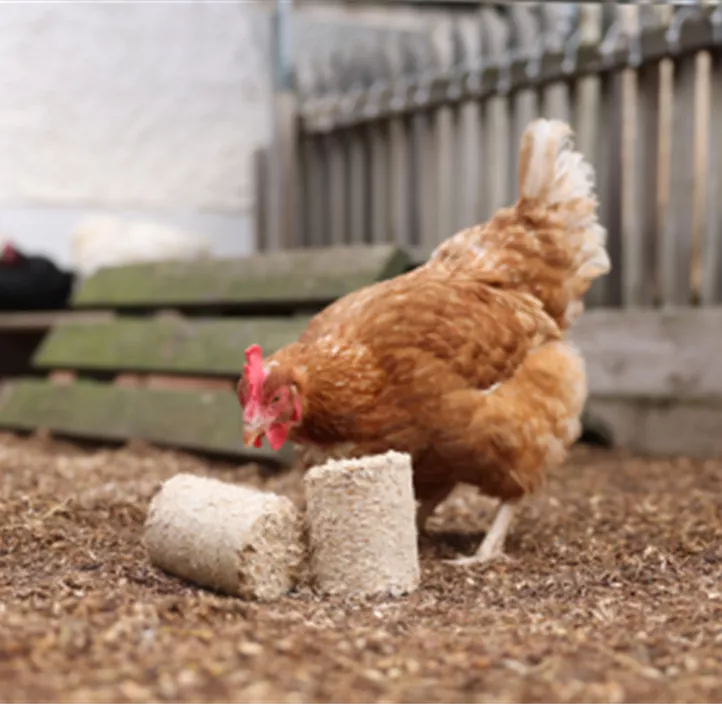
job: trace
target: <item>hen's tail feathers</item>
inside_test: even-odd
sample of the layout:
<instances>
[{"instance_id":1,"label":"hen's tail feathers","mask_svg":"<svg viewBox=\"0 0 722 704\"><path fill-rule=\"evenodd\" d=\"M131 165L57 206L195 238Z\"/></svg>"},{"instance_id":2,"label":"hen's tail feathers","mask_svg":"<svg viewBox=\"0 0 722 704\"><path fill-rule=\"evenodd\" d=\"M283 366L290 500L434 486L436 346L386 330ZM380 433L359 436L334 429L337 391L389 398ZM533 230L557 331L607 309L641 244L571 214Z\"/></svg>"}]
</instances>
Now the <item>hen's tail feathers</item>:
<instances>
[{"instance_id":1,"label":"hen's tail feathers","mask_svg":"<svg viewBox=\"0 0 722 704\"><path fill-rule=\"evenodd\" d=\"M593 280L610 271L610 260L605 247L606 231L597 220L593 168L573 146L571 128L561 121L538 119L527 127L522 137L519 158L519 199L514 207L501 209L487 223L460 231L437 247L427 265L457 268L463 271L472 271L489 285L531 295L539 300L548 314L564 329L574 324L584 309L583 297Z\"/></svg>"},{"instance_id":2,"label":"hen's tail feathers","mask_svg":"<svg viewBox=\"0 0 722 704\"><path fill-rule=\"evenodd\" d=\"M569 244L575 255L576 278L589 282L609 272L611 267L609 256L606 249L606 230L598 222L596 212L598 203L595 192L593 168L574 147L572 129L566 124L557 120L537 119L528 126L522 136L519 158L519 191L520 197L517 207L532 206L547 208L561 218L570 239Z\"/></svg>"}]
</instances>

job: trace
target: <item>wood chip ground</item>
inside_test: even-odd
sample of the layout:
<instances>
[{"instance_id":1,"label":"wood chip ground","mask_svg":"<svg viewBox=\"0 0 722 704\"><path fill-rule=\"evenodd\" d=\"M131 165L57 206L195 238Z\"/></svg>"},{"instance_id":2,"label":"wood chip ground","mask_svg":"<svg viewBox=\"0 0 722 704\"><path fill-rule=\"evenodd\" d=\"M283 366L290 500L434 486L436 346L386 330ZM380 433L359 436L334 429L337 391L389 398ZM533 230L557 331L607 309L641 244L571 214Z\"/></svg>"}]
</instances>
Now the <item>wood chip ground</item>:
<instances>
[{"instance_id":1,"label":"wood chip ground","mask_svg":"<svg viewBox=\"0 0 722 704\"><path fill-rule=\"evenodd\" d=\"M440 559L473 550L487 524L492 504L465 489L453 494L431 523L432 537L422 541L422 589L405 599L357 604L319 600L306 590L268 606L210 594L151 568L140 539L148 501L164 479L184 470L265 487L300 500L302 484L298 472L266 476L253 466L235 467L143 447L91 451L48 440L1 435L0 446L0 701L240 701L244 702L365 701L720 701L722 684L722 462L654 461L580 448L566 467L554 473L543 493L525 503L507 545L513 560L486 569L450 567Z\"/></svg>"}]
</instances>

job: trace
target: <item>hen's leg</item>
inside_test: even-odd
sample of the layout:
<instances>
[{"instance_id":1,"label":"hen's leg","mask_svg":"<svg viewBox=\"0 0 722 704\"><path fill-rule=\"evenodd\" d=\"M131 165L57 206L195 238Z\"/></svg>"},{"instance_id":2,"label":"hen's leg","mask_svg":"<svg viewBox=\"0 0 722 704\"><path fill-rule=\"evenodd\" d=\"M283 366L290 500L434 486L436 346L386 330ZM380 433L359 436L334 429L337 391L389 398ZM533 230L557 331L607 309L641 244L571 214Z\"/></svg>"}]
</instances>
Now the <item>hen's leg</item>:
<instances>
[{"instance_id":1,"label":"hen's leg","mask_svg":"<svg viewBox=\"0 0 722 704\"><path fill-rule=\"evenodd\" d=\"M468 557L458 558L449 562L456 565L484 564L505 556L504 549L505 540L518 502L507 501L500 504L491 526L484 539L474 555Z\"/></svg>"}]
</instances>

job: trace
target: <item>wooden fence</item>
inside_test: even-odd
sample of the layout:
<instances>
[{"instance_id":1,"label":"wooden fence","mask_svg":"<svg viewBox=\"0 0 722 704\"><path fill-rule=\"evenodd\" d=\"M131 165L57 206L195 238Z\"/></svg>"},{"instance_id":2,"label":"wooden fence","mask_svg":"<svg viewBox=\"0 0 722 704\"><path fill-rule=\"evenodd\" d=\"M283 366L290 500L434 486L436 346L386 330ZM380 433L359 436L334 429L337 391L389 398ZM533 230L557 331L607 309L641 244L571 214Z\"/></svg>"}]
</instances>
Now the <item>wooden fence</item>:
<instances>
[{"instance_id":1,"label":"wooden fence","mask_svg":"<svg viewBox=\"0 0 722 704\"><path fill-rule=\"evenodd\" d=\"M428 30L381 28L352 29L346 35L336 26L337 45L330 50L319 35L300 31L294 63L281 72L277 101L275 152L259 158L259 249L394 241L422 260L436 244L460 228L485 220L499 207L513 202L516 191L516 158L521 131L535 116L560 117L574 125L578 144L596 166L602 220L608 229L613 271L589 292L589 305L612 307L714 304L722 298L722 174L722 8L599 7L590 4L556 9L512 7L505 16L490 8L451 14L448 21Z\"/></svg>"}]
</instances>

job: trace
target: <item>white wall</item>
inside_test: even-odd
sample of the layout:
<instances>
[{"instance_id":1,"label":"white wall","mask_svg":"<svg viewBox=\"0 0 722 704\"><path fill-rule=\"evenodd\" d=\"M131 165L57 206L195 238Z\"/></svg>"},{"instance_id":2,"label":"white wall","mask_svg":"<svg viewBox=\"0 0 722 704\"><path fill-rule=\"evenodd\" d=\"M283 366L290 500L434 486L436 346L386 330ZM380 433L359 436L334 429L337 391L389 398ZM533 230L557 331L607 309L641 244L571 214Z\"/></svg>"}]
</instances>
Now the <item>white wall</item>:
<instances>
[{"instance_id":1,"label":"white wall","mask_svg":"<svg viewBox=\"0 0 722 704\"><path fill-rule=\"evenodd\" d=\"M267 58L268 24L265 3L240 0L236 3L193 2L183 3L0 3L0 237L10 237L24 247L53 255L66 264L69 259L69 234L74 223L85 212L141 213L210 234L219 253L244 253L251 248L253 214L252 151L267 140L270 133L270 77Z\"/></svg>"}]
</instances>

